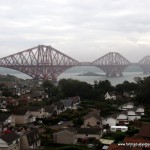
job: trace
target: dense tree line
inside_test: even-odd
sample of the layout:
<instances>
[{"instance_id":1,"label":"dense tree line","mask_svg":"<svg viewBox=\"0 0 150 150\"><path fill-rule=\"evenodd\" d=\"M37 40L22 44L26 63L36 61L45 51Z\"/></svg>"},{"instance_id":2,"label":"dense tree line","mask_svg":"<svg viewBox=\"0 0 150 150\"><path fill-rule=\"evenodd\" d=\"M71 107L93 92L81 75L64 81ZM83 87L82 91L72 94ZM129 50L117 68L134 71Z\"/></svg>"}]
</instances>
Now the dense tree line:
<instances>
[{"instance_id":1,"label":"dense tree line","mask_svg":"<svg viewBox=\"0 0 150 150\"><path fill-rule=\"evenodd\" d=\"M104 100L104 96L106 93L107 92L117 92L121 94L126 93L134 93L136 96L137 101L141 103L144 101L144 103L149 103L150 93L150 77L147 77L143 79L139 78L138 79L136 82L131 82L125 81L121 84L115 85L117 86L112 86L110 82L108 80L102 81L96 81L95 80L94 85L92 85L88 83L76 80L70 79L61 79L58 83L58 85L54 85L52 82L48 81L44 81L42 85L45 90L49 95L51 97L63 98L75 96L79 95L82 99L91 99Z\"/></svg>"}]
</instances>

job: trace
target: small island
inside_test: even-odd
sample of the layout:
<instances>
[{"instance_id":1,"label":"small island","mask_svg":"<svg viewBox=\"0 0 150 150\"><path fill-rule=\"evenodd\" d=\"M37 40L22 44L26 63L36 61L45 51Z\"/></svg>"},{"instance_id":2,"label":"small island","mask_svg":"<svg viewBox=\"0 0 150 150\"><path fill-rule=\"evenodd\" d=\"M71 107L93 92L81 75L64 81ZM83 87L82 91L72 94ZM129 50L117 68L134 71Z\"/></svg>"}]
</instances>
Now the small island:
<instances>
[{"instance_id":1,"label":"small island","mask_svg":"<svg viewBox=\"0 0 150 150\"><path fill-rule=\"evenodd\" d=\"M77 76L104 76L93 72L88 72L86 73L80 74Z\"/></svg>"}]
</instances>

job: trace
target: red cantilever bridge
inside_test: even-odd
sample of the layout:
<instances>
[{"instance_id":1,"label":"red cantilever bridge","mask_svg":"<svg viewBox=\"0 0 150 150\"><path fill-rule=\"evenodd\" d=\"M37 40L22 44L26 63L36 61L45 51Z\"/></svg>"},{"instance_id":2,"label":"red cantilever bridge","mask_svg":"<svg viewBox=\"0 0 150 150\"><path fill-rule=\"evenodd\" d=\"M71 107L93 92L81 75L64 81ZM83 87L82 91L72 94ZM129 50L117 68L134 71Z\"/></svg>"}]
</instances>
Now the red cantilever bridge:
<instances>
[{"instance_id":1,"label":"red cantilever bridge","mask_svg":"<svg viewBox=\"0 0 150 150\"><path fill-rule=\"evenodd\" d=\"M94 61L90 63L86 63L80 62L64 54L50 46L39 45L39 46L28 49L15 54L4 57L0 59L0 67L3 67L12 69L17 70L30 76L35 79L47 79L56 80L59 75L66 70L72 67L77 66L95 66L100 68L105 72L107 76L121 76L124 69L128 66L132 64L125 58L118 53L112 52L109 53ZM149 73L150 71L150 56L147 56L137 63L142 68L144 73Z\"/></svg>"}]
</instances>

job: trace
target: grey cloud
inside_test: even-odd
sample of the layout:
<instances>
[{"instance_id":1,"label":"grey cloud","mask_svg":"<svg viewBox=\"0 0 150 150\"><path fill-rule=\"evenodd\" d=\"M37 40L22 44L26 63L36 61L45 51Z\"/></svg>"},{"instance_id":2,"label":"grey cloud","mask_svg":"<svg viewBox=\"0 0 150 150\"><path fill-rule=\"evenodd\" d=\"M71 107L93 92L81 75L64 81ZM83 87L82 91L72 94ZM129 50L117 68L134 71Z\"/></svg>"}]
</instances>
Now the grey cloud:
<instances>
[{"instance_id":1,"label":"grey cloud","mask_svg":"<svg viewBox=\"0 0 150 150\"><path fill-rule=\"evenodd\" d=\"M150 4L149 0L140 1L142 0L93 0L62 0L58 1L54 0L9 0L1 1L0 10L0 49L6 49L0 56L6 56L13 53L41 44L45 44L50 45L72 57L78 60L85 61L92 61L105 54L110 51L115 51L119 52L126 57L130 59L130 61L138 61L143 54L148 55L150 46L149 42L150 38L150 12L149 10Z\"/></svg>"}]
</instances>

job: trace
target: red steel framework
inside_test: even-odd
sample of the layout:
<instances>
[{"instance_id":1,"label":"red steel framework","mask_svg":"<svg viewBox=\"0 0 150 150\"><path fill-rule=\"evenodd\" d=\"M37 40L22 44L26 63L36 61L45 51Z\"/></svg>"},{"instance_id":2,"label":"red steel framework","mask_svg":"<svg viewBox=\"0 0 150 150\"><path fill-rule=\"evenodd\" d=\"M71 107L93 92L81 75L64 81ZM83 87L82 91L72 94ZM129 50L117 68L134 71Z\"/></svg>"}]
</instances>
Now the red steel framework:
<instances>
[{"instance_id":1,"label":"red steel framework","mask_svg":"<svg viewBox=\"0 0 150 150\"><path fill-rule=\"evenodd\" d=\"M103 70L106 74L106 76L122 76L122 73L126 67L130 65L131 63L125 58L118 53L115 52L111 52L107 54L96 60L92 63L93 65L98 67Z\"/></svg>"},{"instance_id":2,"label":"red steel framework","mask_svg":"<svg viewBox=\"0 0 150 150\"><path fill-rule=\"evenodd\" d=\"M150 73L150 56L145 56L144 58L140 60L137 64L141 67L144 73Z\"/></svg>"},{"instance_id":3,"label":"red steel framework","mask_svg":"<svg viewBox=\"0 0 150 150\"><path fill-rule=\"evenodd\" d=\"M127 66L132 65L129 61L118 53L114 52L111 52L101 57L93 62L79 62L72 58L49 46L39 45L39 46L29 49L26 50L0 59L0 67L3 67L12 69L17 70L26 74L30 76L35 79L42 79L46 80L48 79L53 80L57 80L57 78L61 73L70 68L76 66L94 66L98 67L103 70L106 74L108 76L122 76L122 73ZM141 66L142 70L143 68L144 73L150 73L150 56L147 56L135 64Z\"/></svg>"},{"instance_id":4,"label":"red steel framework","mask_svg":"<svg viewBox=\"0 0 150 150\"><path fill-rule=\"evenodd\" d=\"M35 79L45 79L56 80L58 76L59 75L66 70L74 66L76 66L80 63L79 62L68 56L62 53L55 49L50 46L39 45L39 46L20 52L6 57L0 59L0 67L2 67L14 69L24 73L30 76Z\"/></svg>"}]
</instances>

